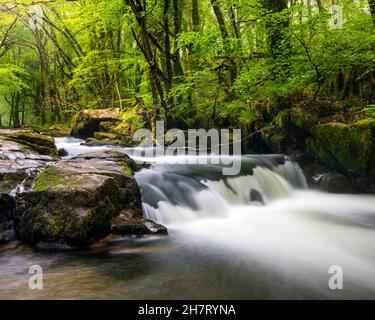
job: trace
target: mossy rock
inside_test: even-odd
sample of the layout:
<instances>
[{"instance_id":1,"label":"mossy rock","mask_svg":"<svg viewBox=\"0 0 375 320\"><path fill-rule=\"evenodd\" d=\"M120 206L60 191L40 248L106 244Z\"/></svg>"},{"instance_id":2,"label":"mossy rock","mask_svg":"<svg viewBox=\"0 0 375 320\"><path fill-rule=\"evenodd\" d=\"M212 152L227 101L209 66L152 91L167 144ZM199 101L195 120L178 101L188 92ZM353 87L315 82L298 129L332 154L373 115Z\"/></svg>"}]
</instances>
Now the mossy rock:
<instances>
[{"instance_id":1,"label":"mossy rock","mask_svg":"<svg viewBox=\"0 0 375 320\"><path fill-rule=\"evenodd\" d=\"M71 130L69 126L64 124L54 124L45 131L42 133L54 137L65 137L70 135L70 132Z\"/></svg>"},{"instance_id":2,"label":"mossy rock","mask_svg":"<svg viewBox=\"0 0 375 320\"><path fill-rule=\"evenodd\" d=\"M304 130L308 131L319 122L319 117L317 112L315 111L305 109L307 108L297 107L293 107L289 112L289 118L291 123L300 128Z\"/></svg>"},{"instance_id":3,"label":"mossy rock","mask_svg":"<svg viewBox=\"0 0 375 320\"><path fill-rule=\"evenodd\" d=\"M88 184L89 179L86 175L81 175L73 174L70 172L65 173L60 170L56 169L57 168L52 166L43 170L38 176L35 182L34 192L49 191L62 191L70 187L79 187Z\"/></svg>"},{"instance_id":4,"label":"mossy rock","mask_svg":"<svg viewBox=\"0 0 375 320\"><path fill-rule=\"evenodd\" d=\"M83 144L83 145L90 146L127 146L124 142L123 140L117 139L111 139L103 138L105 139L88 138Z\"/></svg>"},{"instance_id":5,"label":"mossy rock","mask_svg":"<svg viewBox=\"0 0 375 320\"><path fill-rule=\"evenodd\" d=\"M75 137L80 138L86 139L94 136L94 133L100 131L100 127L103 122L110 122L114 124L119 122L120 111L116 108L111 108L107 109L89 109L83 110L79 112L73 117L72 124L71 135Z\"/></svg>"},{"instance_id":6,"label":"mossy rock","mask_svg":"<svg viewBox=\"0 0 375 320\"><path fill-rule=\"evenodd\" d=\"M122 153L110 150L104 150L80 155L69 160L62 160L44 169L37 177L33 191L20 194L17 198L15 213L15 227L18 237L26 243L35 244L39 242L52 243L64 243L74 246L86 246L108 235L111 231L110 220L119 214L121 210L128 209L141 214L141 198L139 188L133 176L133 171L136 165L129 157Z\"/></svg>"},{"instance_id":7,"label":"mossy rock","mask_svg":"<svg viewBox=\"0 0 375 320\"><path fill-rule=\"evenodd\" d=\"M329 123L317 125L311 129L313 137L308 139L307 144L307 150L311 153L324 164L332 168L337 168L341 171L343 171L352 176L357 176L368 177L373 184L375 181L375 119L366 119L351 124L333 123Z\"/></svg>"},{"instance_id":8,"label":"mossy rock","mask_svg":"<svg viewBox=\"0 0 375 320\"><path fill-rule=\"evenodd\" d=\"M278 153L285 153L288 143L288 136L285 130L276 126L272 125L268 125L268 126L263 127L260 132L260 137L263 143L265 143L273 152Z\"/></svg>"},{"instance_id":9,"label":"mossy rock","mask_svg":"<svg viewBox=\"0 0 375 320\"><path fill-rule=\"evenodd\" d=\"M112 133L104 132L95 132L94 134L94 138L97 139L110 139L114 140L116 139L116 135Z\"/></svg>"},{"instance_id":10,"label":"mossy rock","mask_svg":"<svg viewBox=\"0 0 375 320\"><path fill-rule=\"evenodd\" d=\"M5 172L0 172L0 192L8 193L19 185L24 179L28 177L27 173L26 172L21 170L16 170L18 171L3 173Z\"/></svg>"},{"instance_id":11,"label":"mossy rock","mask_svg":"<svg viewBox=\"0 0 375 320\"><path fill-rule=\"evenodd\" d=\"M21 194L17 199L15 215L15 229L20 240L32 244L39 242L50 242L62 240L71 245L76 246L86 246L94 241L107 235L110 231L110 227L109 220L115 216L120 209L118 205L119 192L115 184L114 180L108 177L102 177L101 183L91 188L81 188L76 190L72 189L53 191L49 190L37 192Z\"/></svg>"},{"instance_id":12,"label":"mossy rock","mask_svg":"<svg viewBox=\"0 0 375 320\"><path fill-rule=\"evenodd\" d=\"M285 109L285 110L280 111L277 115L274 120L274 122L278 127L283 129L287 129L288 125L290 121L290 114L289 110Z\"/></svg>"},{"instance_id":13,"label":"mossy rock","mask_svg":"<svg viewBox=\"0 0 375 320\"><path fill-rule=\"evenodd\" d=\"M112 121L103 121L99 123L99 128L100 132L114 133L114 130L117 124Z\"/></svg>"},{"instance_id":14,"label":"mossy rock","mask_svg":"<svg viewBox=\"0 0 375 320\"><path fill-rule=\"evenodd\" d=\"M54 140L52 137L47 136L28 131L15 131L5 135L7 139L18 143L23 145L32 151L42 155L46 155L54 157L58 156L57 155L57 151Z\"/></svg>"}]
</instances>

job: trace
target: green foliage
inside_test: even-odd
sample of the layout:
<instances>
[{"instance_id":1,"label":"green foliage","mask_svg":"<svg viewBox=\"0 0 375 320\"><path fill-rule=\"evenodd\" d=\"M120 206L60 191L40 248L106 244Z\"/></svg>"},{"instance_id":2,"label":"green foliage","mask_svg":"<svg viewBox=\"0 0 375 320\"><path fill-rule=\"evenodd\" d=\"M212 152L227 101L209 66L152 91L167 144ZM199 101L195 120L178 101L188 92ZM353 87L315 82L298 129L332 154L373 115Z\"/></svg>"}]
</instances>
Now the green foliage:
<instances>
[{"instance_id":1,"label":"green foliage","mask_svg":"<svg viewBox=\"0 0 375 320\"><path fill-rule=\"evenodd\" d=\"M0 92L3 94L8 94L20 91L29 87L26 83L27 72L24 69L14 65L8 64L0 65Z\"/></svg>"},{"instance_id":2,"label":"green foliage","mask_svg":"<svg viewBox=\"0 0 375 320\"><path fill-rule=\"evenodd\" d=\"M374 117L375 117L375 105L368 105L367 107L363 109L363 112L369 116Z\"/></svg>"},{"instance_id":3,"label":"green foliage","mask_svg":"<svg viewBox=\"0 0 375 320\"><path fill-rule=\"evenodd\" d=\"M258 117L273 117L280 111L302 101L311 101L327 96L335 99L374 100L373 76L375 68L375 34L367 0L342 0L344 21L342 28L332 29L328 23L331 18L328 2L323 0L320 12L315 1L302 5L295 1L288 7L286 1L236 0L198 1L198 6L193 8L194 3L185 1L169 2L170 6L166 12L166 0L145 0L140 7L132 0L98 0L38 2L26 0L18 1L14 9L7 0L0 0L0 116L8 118L10 126L35 125L46 127L55 122L68 122L73 114L84 108L103 108L114 107L132 111L125 120L129 123L128 132L150 123L151 119L168 118L169 123L184 127L211 126L246 126ZM373 111L369 106L364 112L371 116ZM37 25L30 19L30 15L37 20Z\"/></svg>"}]
</instances>

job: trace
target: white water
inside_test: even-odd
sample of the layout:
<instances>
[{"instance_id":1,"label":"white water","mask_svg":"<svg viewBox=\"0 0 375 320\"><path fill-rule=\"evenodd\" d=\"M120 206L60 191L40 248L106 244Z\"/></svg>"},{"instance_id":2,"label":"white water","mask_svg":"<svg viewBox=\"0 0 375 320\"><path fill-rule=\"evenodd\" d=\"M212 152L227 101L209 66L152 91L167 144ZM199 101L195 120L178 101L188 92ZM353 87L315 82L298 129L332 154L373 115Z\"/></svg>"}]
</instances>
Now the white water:
<instances>
[{"instance_id":1,"label":"white water","mask_svg":"<svg viewBox=\"0 0 375 320\"><path fill-rule=\"evenodd\" d=\"M152 160L150 169L142 169L136 176L142 192L144 216L164 224L168 226L172 240L213 259L218 256L224 257L228 264L240 268L242 272L251 268L255 264L260 267L259 275L278 275L278 279L283 279L283 286L277 283L269 284L282 297L288 286L302 288L302 291L312 293L314 297L367 298L375 298L375 196L328 194L307 189L305 179L298 165L289 161L281 165L271 156L249 156L244 158L245 168L240 176L224 178L209 165L173 165L167 161L163 165L163 159ZM328 288L328 268L333 265L342 266L344 273L344 290L333 291ZM94 149L75 145L57 143L59 148L63 146L72 155ZM257 195L255 201L250 195L253 189ZM251 163L252 171L245 165Z\"/></svg>"},{"instance_id":2,"label":"white water","mask_svg":"<svg viewBox=\"0 0 375 320\"><path fill-rule=\"evenodd\" d=\"M67 158L71 158L80 154L96 151L109 149L109 147L105 146L95 146L91 147L89 146L81 145L84 141L84 140L71 137L63 137L61 138L55 138L55 141L57 149L59 149L63 148L69 152L68 156L64 157L62 157L63 159Z\"/></svg>"}]
</instances>

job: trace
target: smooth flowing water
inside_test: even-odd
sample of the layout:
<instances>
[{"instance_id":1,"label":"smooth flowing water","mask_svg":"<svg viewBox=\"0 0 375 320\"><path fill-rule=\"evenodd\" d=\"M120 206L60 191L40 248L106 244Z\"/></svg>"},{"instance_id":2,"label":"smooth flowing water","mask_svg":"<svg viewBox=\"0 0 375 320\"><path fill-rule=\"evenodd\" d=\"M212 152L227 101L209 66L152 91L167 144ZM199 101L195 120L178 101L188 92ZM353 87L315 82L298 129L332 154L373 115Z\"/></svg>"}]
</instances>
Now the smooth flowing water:
<instances>
[{"instance_id":1,"label":"smooth flowing water","mask_svg":"<svg viewBox=\"0 0 375 320\"><path fill-rule=\"evenodd\" d=\"M156 157L146 159L151 167L139 171L136 176L142 195L144 216L166 225L169 230L169 237L152 237L137 239L115 238L106 245L93 247L91 251L63 253L36 252L21 246L9 245L0 249L0 298L51 298L190 299L209 299L352 298L375 298L375 196L330 194L309 190L302 172L297 164L280 155L247 155L233 160L241 162L241 173L236 176L222 176L221 165L205 164L173 164L173 159ZM80 140L68 138L57 138L57 145L68 150L70 157L80 153L102 149L107 147L83 147ZM42 265L44 272L44 290L28 290L28 267L34 264ZM340 266L343 271L343 290L333 290L327 285L332 274L328 273L330 266ZM117 148L132 156L134 150L126 148Z\"/></svg>"}]
</instances>

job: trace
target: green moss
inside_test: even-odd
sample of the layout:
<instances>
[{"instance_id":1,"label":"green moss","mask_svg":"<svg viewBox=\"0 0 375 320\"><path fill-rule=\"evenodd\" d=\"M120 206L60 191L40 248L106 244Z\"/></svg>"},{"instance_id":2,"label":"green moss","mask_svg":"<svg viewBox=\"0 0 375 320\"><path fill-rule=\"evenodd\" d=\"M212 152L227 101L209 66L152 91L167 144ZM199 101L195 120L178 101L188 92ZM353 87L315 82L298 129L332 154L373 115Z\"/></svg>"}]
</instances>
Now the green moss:
<instances>
[{"instance_id":1,"label":"green moss","mask_svg":"<svg viewBox=\"0 0 375 320\"><path fill-rule=\"evenodd\" d=\"M5 173L0 173L0 192L3 192L8 193L23 181L27 176L26 172L20 171L15 171L17 172Z\"/></svg>"},{"instance_id":2,"label":"green moss","mask_svg":"<svg viewBox=\"0 0 375 320\"><path fill-rule=\"evenodd\" d=\"M81 186L86 184L88 180L86 176L80 175L62 175L60 171L55 171L53 167L50 167L43 170L38 176L36 180L34 188L34 192L50 191L54 191L63 190L68 187L75 186Z\"/></svg>"},{"instance_id":3,"label":"green moss","mask_svg":"<svg viewBox=\"0 0 375 320\"><path fill-rule=\"evenodd\" d=\"M95 132L94 134L94 138L97 139L116 139L116 135L112 133L102 132Z\"/></svg>"},{"instance_id":4,"label":"green moss","mask_svg":"<svg viewBox=\"0 0 375 320\"><path fill-rule=\"evenodd\" d=\"M285 128L286 127L288 122L289 122L289 110L281 110L277 115L274 120L274 122L277 126L281 128Z\"/></svg>"},{"instance_id":5,"label":"green moss","mask_svg":"<svg viewBox=\"0 0 375 320\"><path fill-rule=\"evenodd\" d=\"M353 124L353 126L361 127L366 129L367 128L375 128L375 118L366 118L368 119L363 119L358 121Z\"/></svg>"},{"instance_id":6,"label":"green moss","mask_svg":"<svg viewBox=\"0 0 375 320\"><path fill-rule=\"evenodd\" d=\"M290 110L290 121L296 126L305 130L309 131L310 127L311 128L318 123L318 116L316 112L311 110L306 110L305 108L295 107Z\"/></svg>"},{"instance_id":7,"label":"green moss","mask_svg":"<svg viewBox=\"0 0 375 320\"><path fill-rule=\"evenodd\" d=\"M342 167L350 174L362 176L369 176L375 179L375 119L365 119L352 124L332 123L323 124L313 127L312 132L314 137L314 141L310 139L308 142L308 147L317 158L324 162L328 162L332 166L336 160L337 165Z\"/></svg>"},{"instance_id":8,"label":"green moss","mask_svg":"<svg viewBox=\"0 0 375 320\"><path fill-rule=\"evenodd\" d=\"M103 146L107 145L118 146L126 146L122 140L115 139L115 140L106 139L102 139L88 138L85 142L84 144L88 146Z\"/></svg>"},{"instance_id":9,"label":"green moss","mask_svg":"<svg viewBox=\"0 0 375 320\"><path fill-rule=\"evenodd\" d=\"M30 132L19 132L10 135L6 138L21 144L25 146L31 150L43 155L57 156L57 150L53 138Z\"/></svg>"},{"instance_id":10,"label":"green moss","mask_svg":"<svg viewBox=\"0 0 375 320\"><path fill-rule=\"evenodd\" d=\"M70 127L64 124L55 124L51 126L46 130L44 131L49 135L55 137L60 137L69 136L71 131Z\"/></svg>"},{"instance_id":11,"label":"green moss","mask_svg":"<svg viewBox=\"0 0 375 320\"><path fill-rule=\"evenodd\" d=\"M122 159L116 159L115 161L121 166L122 170L130 176L132 176L134 172L132 168L131 168L126 160Z\"/></svg>"}]
</instances>

